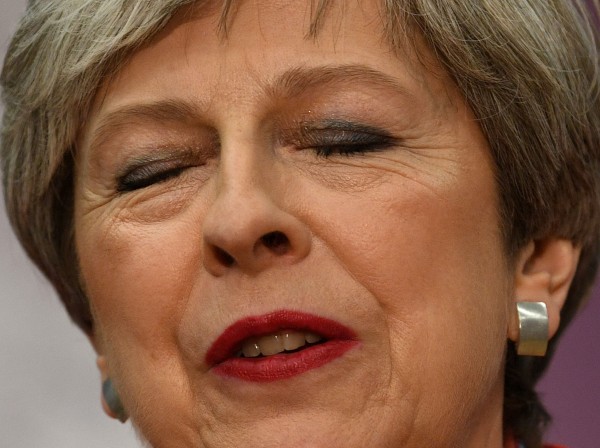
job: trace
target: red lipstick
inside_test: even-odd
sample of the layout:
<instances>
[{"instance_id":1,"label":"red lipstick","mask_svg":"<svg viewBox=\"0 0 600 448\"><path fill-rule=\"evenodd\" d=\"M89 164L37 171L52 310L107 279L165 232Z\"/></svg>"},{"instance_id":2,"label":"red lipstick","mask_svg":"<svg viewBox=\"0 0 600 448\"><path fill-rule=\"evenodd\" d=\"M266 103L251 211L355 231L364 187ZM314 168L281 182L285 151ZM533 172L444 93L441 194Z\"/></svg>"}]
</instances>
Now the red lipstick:
<instances>
[{"instance_id":1,"label":"red lipstick","mask_svg":"<svg viewBox=\"0 0 600 448\"><path fill-rule=\"evenodd\" d=\"M220 335L207 352L205 360L215 373L222 376L231 377L253 382L269 382L289 378L319 367L341 356L359 343L354 332L347 327L333 320L301 312L286 310L281 310L269 314L246 317L232 324ZM309 346L293 353L282 353L264 357L244 358L237 355L243 341L251 337L258 337L275 333L283 330L292 330L310 332L320 335L325 340L317 345Z\"/></svg>"}]
</instances>

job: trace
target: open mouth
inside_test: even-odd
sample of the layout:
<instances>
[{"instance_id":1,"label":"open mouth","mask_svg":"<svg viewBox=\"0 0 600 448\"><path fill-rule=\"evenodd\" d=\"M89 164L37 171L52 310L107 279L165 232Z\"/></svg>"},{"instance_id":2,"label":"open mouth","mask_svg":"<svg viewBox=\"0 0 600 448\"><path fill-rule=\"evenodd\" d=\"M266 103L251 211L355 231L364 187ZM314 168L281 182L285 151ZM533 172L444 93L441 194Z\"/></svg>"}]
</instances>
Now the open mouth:
<instances>
[{"instance_id":1,"label":"open mouth","mask_svg":"<svg viewBox=\"0 0 600 448\"><path fill-rule=\"evenodd\" d=\"M258 358L270 356L282 353L295 353L315 345L328 341L321 336L315 333L292 330L286 330L277 333L258 337L251 337L243 342L240 349L236 351L236 356L246 358Z\"/></svg>"},{"instance_id":2,"label":"open mouth","mask_svg":"<svg viewBox=\"0 0 600 448\"><path fill-rule=\"evenodd\" d=\"M216 374L254 382L266 382L289 378L319 367L336 359L358 344L356 336L352 330L333 320L297 311L283 310L260 316L252 316L239 320L227 328L216 340L207 353L206 362Z\"/></svg>"}]
</instances>

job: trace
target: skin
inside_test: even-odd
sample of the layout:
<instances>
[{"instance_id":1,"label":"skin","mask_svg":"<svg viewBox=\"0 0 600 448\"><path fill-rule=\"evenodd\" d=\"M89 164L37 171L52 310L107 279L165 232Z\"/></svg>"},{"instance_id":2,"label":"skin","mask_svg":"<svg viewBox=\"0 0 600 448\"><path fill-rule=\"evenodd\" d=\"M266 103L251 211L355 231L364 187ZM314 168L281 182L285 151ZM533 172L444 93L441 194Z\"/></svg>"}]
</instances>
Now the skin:
<instances>
[{"instance_id":1,"label":"skin","mask_svg":"<svg viewBox=\"0 0 600 448\"><path fill-rule=\"evenodd\" d=\"M296 1L277 6L261 1L240 4L225 40L216 34L217 11L187 11L178 15L154 41L136 53L100 91L80 136L76 177L75 232L82 276L95 318L94 345L103 377L111 377L135 428L153 447L503 447L502 412L504 354L507 338L519 339L512 308L515 298L548 302L552 335L577 262L577 250L568 241L531 242L515 260L506 260L499 224L498 194L488 145L462 96L425 46L415 41L394 56L375 30L381 29L376 3L349 3L343 11L334 6L316 40L305 38L310 18L308 3ZM361 344L333 362L293 378L269 383L250 383L216 376L204 362L205 352L227 326L245 316L267 313L281 308L302 310L337 320L356 331ZM378 142L353 154L337 154L333 143L366 135ZM268 245L261 237L275 231L285 235L284 244ZM141 179L168 171L167 179L139 188ZM156 103L180 104L180 108L156 107ZM146 167L131 173L132 163Z\"/></svg>"}]
</instances>

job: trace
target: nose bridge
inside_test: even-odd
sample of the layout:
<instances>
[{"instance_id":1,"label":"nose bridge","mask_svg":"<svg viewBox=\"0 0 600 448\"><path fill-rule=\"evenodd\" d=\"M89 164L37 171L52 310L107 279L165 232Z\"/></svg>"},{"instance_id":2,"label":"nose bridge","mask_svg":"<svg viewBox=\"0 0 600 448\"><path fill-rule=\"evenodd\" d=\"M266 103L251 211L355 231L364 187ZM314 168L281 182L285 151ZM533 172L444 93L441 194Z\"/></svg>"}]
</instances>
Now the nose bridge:
<instances>
[{"instance_id":1,"label":"nose bridge","mask_svg":"<svg viewBox=\"0 0 600 448\"><path fill-rule=\"evenodd\" d=\"M239 131L233 133L233 137L223 138L217 183L214 197L206 213L202 229L204 244L204 264L208 271L216 275L221 275L232 269L238 269L255 272L279 263L293 264L305 257L310 249L310 233L304 224L289 210L285 208L285 185L278 185L277 179L281 179L277 172L276 163L270 148L256 138L248 137Z\"/></svg>"},{"instance_id":2,"label":"nose bridge","mask_svg":"<svg viewBox=\"0 0 600 448\"><path fill-rule=\"evenodd\" d=\"M269 156L270 149L267 142L261 142L261 137L247 124L245 128L238 127L230 130L225 130L221 138L221 149L219 165L219 173L217 189L217 198L223 197L227 198L253 190L265 190L267 177L270 172L269 167L274 161Z\"/></svg>"},{"instance_id":3,"label":"nose bridge","mask_svg":"<svg viewBox=\"0 0 600 448\"><path fill-rule=\"evenodd\" d=\"M276 191L271 178L275 167L273 158L269 156L270 149L267 142L261 142L260 136L254 134L248 119L245 128L239 127L225 130L221 138L221 149L216 190L214 200L210 212L216 215L225 214L232 216L237 215L240 219L228 221L230 225L236 224L241 227L248 227L261 216L274 212L275 203L277 200L274 196Z\"/></svg>"}]
</instances>

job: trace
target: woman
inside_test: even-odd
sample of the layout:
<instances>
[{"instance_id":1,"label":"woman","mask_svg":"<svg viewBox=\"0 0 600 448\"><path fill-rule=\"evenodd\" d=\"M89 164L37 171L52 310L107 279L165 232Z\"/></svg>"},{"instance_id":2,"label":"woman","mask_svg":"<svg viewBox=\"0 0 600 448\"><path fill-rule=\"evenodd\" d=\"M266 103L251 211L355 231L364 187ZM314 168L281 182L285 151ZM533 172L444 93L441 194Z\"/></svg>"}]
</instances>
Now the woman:
<instances>
[{"instance_id":1,"label":"woman","mask_svg":"<svg viewBox=\"0 0 600 448\"><path fill-rule=\"evenodd\" d=\"M129 419L142 437L155 447L501 447L540 447L547 416L532 387L545 368L558 336L585 298L597 269L600 181L598 80L595 38L582 4L567 1L485 2L378 1L350 2L295 2L33 1L12 43L1 75L6 109L3 125L2 158L8 213L25 249L55 286L73 319L89 336L97 352L106 413L123 421Z\"/></svg>"}]
</instances>

